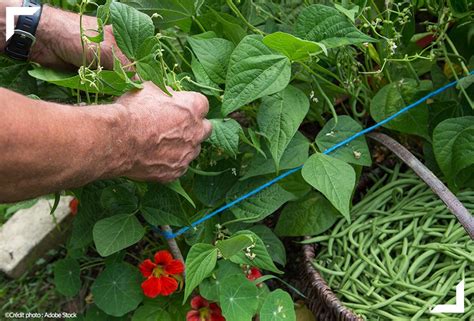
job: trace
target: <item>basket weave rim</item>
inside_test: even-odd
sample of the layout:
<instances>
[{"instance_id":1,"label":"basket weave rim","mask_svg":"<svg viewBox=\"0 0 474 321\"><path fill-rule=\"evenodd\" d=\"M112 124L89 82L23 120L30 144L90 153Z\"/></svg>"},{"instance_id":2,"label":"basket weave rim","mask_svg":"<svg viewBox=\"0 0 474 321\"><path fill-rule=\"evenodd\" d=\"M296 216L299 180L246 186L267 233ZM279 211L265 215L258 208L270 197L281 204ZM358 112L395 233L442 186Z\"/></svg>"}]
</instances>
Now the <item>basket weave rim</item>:
<instances>
[{"instance_id":1,"label":"basket weave rim","mask_svg":"<svg viewBox=\"0 0 474 321\"><path fill-rule=\"evenodd\" d=\"M314 266L312 262L316 256L315 251L315 245L311 244L304 244L303 246L304 266L306 274L310 277L310 282L309 287L313 287L315 289L320 301L321 301L332 311L334 315L337 315L337 320L348 321L365 321L358 316L350 309L343 305L343 304L328 285L322 276ZM305 237L305 239L309 239L309 237Z\"/></svg>"}]
</instances>

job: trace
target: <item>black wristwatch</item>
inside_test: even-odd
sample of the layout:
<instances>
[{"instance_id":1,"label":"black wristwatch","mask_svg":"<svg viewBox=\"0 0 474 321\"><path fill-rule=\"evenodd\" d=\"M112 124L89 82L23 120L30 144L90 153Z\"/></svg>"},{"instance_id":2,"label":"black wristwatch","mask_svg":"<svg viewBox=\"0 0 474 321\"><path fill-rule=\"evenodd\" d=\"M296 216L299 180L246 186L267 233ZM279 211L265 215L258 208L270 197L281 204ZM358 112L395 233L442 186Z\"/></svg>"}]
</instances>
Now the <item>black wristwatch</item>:
<instances>
[{"instance_id":1,"label":"black wristwatch","mask_svg":"<svg viewBox=\"0 0 474 321\"><path fill-rule=\"evenodd\" d=\"M40 19L42 10L41 0L23 0L23 7L39 7L39 10L33 15L25 16L27 15L19 16L13 36L9 39L5 48L5 52L9 57L20 60L27 60L29 56L30 50L36 40L35 36Z\"/></svg>"}]
</instances>

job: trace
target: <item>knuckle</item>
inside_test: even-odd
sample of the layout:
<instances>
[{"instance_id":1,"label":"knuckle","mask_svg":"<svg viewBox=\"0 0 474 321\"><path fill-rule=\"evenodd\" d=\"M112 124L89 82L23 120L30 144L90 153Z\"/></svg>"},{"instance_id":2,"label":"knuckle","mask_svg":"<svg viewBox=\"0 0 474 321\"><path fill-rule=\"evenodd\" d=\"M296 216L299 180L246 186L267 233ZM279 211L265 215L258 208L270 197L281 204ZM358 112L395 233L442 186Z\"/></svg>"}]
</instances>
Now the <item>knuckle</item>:
<instances>
[{"instance_id":1,"label":"knuckle","mask_svg":"<svg viewBox=\"0 0 474 321\"><path fill-rule=\"evenodd\" d=\"M195 93L194 100L195 100L195 104L198 108L200 110L208 111L209 107L209 103L207 97L200 93Z\"/></svg>"}]
</instances>

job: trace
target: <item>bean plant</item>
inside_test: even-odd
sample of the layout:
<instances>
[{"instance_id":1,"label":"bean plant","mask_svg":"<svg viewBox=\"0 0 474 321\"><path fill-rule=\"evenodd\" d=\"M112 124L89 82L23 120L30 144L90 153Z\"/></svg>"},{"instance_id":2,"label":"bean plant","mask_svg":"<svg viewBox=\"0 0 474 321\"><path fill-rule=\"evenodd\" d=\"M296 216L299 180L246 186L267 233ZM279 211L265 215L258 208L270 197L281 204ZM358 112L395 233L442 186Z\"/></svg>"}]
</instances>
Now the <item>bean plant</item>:
<instances>
[{"instance_id":1,"label":"bean plant","mask_svg":"<svg viewBox=\"0 0 474 321\"><path fill-rule=\"evenodd\" d=\"M409 147L455 191L474 186L474 119L470 70L474 62L472 55L472 0L333 0L329 1L195 0L124 0L120 1L52 0L51 4L97 17L98 30L81 30L84 51L93 50L95 59L72 73L53 71L35 64L15 63L2 56L0 61L1 85L40 98L79 104L99 104L142 87L144 81L151 81L167 93L168 89L200 91L209 99L213 132L186 174L177 181L167 184L133 181L126 178L99 181L66 193L76 196L79 204L67 245L67 256L55 264L55 280L58 292L72 298L85 288L91 303L84 315L85 320L213 320L242 321L296 320L293 300L302 298L301 293L283 280L287 258L281 237L315 236L329 230L341 216L351 223L351 209L358 181L366 172L384 160L384 152L369 145L362 136L326 156L323 152L340 141L389 116L433 90L455 79L461 79L459 84L385 125L383 130ZM111 24L118 46L131 62L124 65L116 58L112 71L101 68L100 45L106 24ZM200 218L283 173L298 166L302 169L198 225L192 225ZM168 241L161 232L170 228L175 231L185 228L184 233Z\"/></svg>"}]
</instances>

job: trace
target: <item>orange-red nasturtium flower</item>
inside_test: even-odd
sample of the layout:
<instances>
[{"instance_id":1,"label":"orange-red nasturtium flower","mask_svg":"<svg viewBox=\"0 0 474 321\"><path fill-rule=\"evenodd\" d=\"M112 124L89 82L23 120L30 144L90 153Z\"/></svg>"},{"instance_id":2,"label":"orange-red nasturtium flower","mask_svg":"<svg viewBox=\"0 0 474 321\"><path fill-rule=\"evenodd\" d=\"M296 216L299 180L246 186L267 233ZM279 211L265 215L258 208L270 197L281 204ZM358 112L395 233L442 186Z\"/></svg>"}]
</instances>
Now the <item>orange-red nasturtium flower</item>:
<instances>
[{"instance_id":1,"label":"orange-red nasturtium flower","mask_svg":"<svg viewBox=\"0 0 474 321\"><path fill-rule=\"evenodd\" d=\"M258 279L263 276L260 269L256 267L252 267L248 265L243 265L243 269L246 276L250 281L253 281ZM257 287L262 287L263 285L264 284L261 283L257 284Z\"/></svg>"},{"instance_id":2,"label":"orange-red nasturtium flower","mask_svg":"<svg viewBox=\"0 0 474 321\"><path fill-rule=\"evenodd\" d=\"M262 274L259 268L255 267L251 267L246 271L246 275L248 279L252 281L256 280L261 277L262 277Z\"/></svg>"},{"instance_id":3,"label":"orange-red nasturtium flower","mask_svg":"<svg viewBox=\"0 0 474 321\"><path fill-rule=\"evenodd\" d=\"M192 309L188 312L186 317L186 321L225 321L226 319L222 316L222 312L220 307L215 303L211 303L199 295L196 295L191 301L191 305Z\"/></svg>"},{"instance_id":4,"label":"orange-red nasturtium flower","mask_svg":"<svg viewBox=\"0 0 474 321\"><path fill-rule=\"evenodd\" d=\"M78 208L79 202L77 198L75 198L70 201L69 206L71 214L74 216L77 214L78 210Z\"/></svg>"},{"instance_id":5,"label":"orange-red nasturtium flower","mask_svg":"<svg viewBox=\"0 0 474 321\"><path fill-rule=\"evenodd\" d=\"M180 260L174 259L170 252L166 250L161 250L156 253L154 257L154 262L148 258L140 264L139 268L142 274L146 279L141 286L146 297L154 298L159 295L167 296L178 290L178 282L181 283L183 279L182 275L184 271L184 265Z\"/></svg>"}]
</instances>

